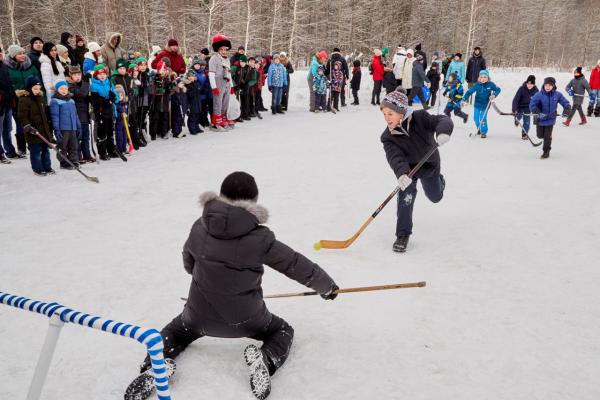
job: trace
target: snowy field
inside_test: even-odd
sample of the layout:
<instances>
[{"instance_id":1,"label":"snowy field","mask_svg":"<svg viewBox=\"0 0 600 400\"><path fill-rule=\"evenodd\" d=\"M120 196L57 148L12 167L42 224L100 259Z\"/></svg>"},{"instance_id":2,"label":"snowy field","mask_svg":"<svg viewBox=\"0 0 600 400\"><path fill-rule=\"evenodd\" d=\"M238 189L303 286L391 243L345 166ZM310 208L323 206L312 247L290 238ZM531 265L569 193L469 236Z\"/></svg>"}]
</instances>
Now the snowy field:
<instances>
[{"instance_id":1,"label":"snowy field","mask_svg":"<svg viewBox=\"0 0 600 400\"><path fill-rule=\"evenodd\" d=\"M297 333L289 361L274 377L271 399L419 399L595 400L600 398L600 313L599 224L600 118L592 118L587 126L556 127L550 160L540 160L541 149L522 141L510 118L490 112L490 132L486 140L467 137L474 128L457 120L451 142L441 149L447 188L442 203L430 204L421 192L415 206L415 229L406 255L394 254L395 205L393 201L349 249L314 252L311 244L320 239L347 239L397 185L378 138L386 126L377 108L369 104L372 82L364 71L360 107L347 106L338 114L308 114L305 72L294 73L289 113L244 123L233 131L154 142L124 163L119 160L83 167L86 173L100 177L100 185L90 184L75 172L62 172L53 156L57 176L42 178L33 176L27 159L0 166L0 290L46 301L56 301L79 310L159 329L182 310L190 279L182 267L181 249L193 222L202 213L196 201L201 192L219 189L222 179L235 169L253 173L261 190L259 202L271 211L270 226L281 240L318 262L344 287L427 280L427 288L343 295L328 303L317 297L268 300L269 309L289 321ZM143 347L133 341L72 325L63 329L42 399L120 399L144 356ZM241 351L251 341L204 338L196 342L180 357L172 388L173 399L252 399ZM45 317L0 305L0 399L24 399L49 322ZM492 71L492 78L503 90L496 103L508 112L515 91L529 74ZM306 289L268 268L264 278L264 293L299 291ZM572 75L555 73L561 91Z\"/></svg>"}]
</instances>

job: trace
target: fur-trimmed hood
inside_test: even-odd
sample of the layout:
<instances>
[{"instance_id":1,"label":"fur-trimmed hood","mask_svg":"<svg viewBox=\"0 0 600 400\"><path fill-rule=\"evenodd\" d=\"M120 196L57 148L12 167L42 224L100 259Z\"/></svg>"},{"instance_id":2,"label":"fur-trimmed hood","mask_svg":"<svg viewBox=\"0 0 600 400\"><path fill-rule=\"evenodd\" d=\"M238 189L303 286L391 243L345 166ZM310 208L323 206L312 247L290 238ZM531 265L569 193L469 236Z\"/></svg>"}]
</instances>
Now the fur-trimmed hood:
<instances>
[{"instance_id":1,"label":"fur-trimmed hood","mask_svg":"<svg viewBox=\"0 0 600 400\"><path fill-rule=\"evenodd\" d=\"M7 66L8 68L13 69L24 71L30 68L32 65L31 58L30 60L29 56L25 56L25 60L21 63L19 63L11 57L5 56L4 62Z\"/></svg>"},{"instance_id":2,"label":"fur-trimmed hood","mask_svg":"<svg viewBox=\"0 0 600 400\"><path fill-rule=\"evenodd\" d=\"M220 196L214 192L210 191L201 194L198 201L201 207L206 207L208 203L214 200L217 200L226 204L233 207L238 207L243 209L247 211L254 216L255 216L259 224L266 224L269 218L269 214L268 210L264 207L252 201L244 200L231 200L223 196Z\"/></svg>"},{"instance_id":3,"label":"fur-trimmed hood","mask_svg":"<svg viewBox=\"0 0 600 400\"><path fill-rule=\"evenodd\" d=\"M122 34L118 32L107 32L106 34L106 38L105 45L109 47L114 50L118 48L120 45L122 41ZM115 44L112 42L116 40L118 39L117 43Z\"/></svg>"}]
</instances>

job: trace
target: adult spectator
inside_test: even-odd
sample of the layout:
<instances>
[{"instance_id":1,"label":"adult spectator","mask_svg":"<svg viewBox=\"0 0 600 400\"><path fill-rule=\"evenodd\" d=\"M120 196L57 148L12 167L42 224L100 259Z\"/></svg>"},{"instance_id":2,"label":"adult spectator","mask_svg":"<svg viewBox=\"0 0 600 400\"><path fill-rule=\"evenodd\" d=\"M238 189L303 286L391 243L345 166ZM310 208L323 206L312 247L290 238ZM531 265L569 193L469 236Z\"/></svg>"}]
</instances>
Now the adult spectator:
<instances>
[{"instance_id":1,"label":"adult spectator","mask_svg":"<svg viewBox=\"0 0 600 400\"><path fill-rule=\"evenodd\" d=\"M93 76L93 71L95 66L102 63L101 48L98 43L94 42L88 42L88 52L84 55L83 68L83 73L84 77L90 75L88 76Z\"/></svg>"},{"instance_id":2,"label":"adult spectator","mask_svg":"<svg viewBox=\"0 0 600 400\"><path fill-rule=\"evenodd\" d=\"M106 40L101 49L101 54L103 58L103 64L108 67L110 72L116 70L116 64L118 59L124 58L125 52L120 46L122 42L122 34L117 32L108 32L106 35Z\"/></svg>"},{"instance_id":3,"label":"adult spectator","mask_svg":"<svg viewBox=\"0 0 600 400\"><path fill-rule=\"evenodd\" d=\"M417 55L421 55L423 58L423 66L426 71L427 67L427 56L425 52L425 51L422 50L422 46L421 43L418 43L415 47L415 51L414 53L415 59Z\"/></svg>"},{"instance_id":4,"label":"adult spectator","mask_svg":"<svg viewBox=\"0 0 600 400\"><path fill-rule=\"evenodd\" d=\"M9 121L12 117L10 106L14 95L10 81L7 66L3 61L3 55L1 47L0 49L0 163L5 164L10 164L9 158L16 158L17 155L11 139L12 121Z\"/></svg>"},{"instance_id":5,"label":"adult spectator","mask_svg":"<svg viewBox=\"0 0 600 400\"><path fill-rule=\"evenodd\" d=\"M404 69L404 65L406 57L406 49L401 45L399 45L392 61L393 71L396 81L396 86L402 86L402 77Z\"/></svg>"},{"instance_id":6,"label":"adult spectator","mask_svg":"<svg viewBox=\"0 0 600 400\"><path fill-rule=\"evenodd\" d=\"M478 81L480 71L487 69L486 61L482 54L480 47L475 47L473 53L468 62L467 67L466 76L466 80L468 84L468 89L475 85ZM469 101L472 103L474 97L471 97Z\"/></svg>"},{"instance_id":7,"label":"adult spectator","mask_svg":"<svg viewBox=\"0 0 600 400\"><path fill-rule=\"evenodd\" d=\"M76 44L75 51L77 58L78 63L79 65L83 65L85 55L89 50L86 46L85 40L84 39L81 35L77 34L76 37Z\"/></svg>"},{"instance_id":8,"label":"adult spectator","mask_svg":"<svg viewBox=\"0 0 600 400\"><path fill-rule=\"evenodd\" d=\"M41 65L39 59L42 53L44 42L40 37L35 36L30 39L30 51L28 55L33 65L39 70Z\"/></svg>"},{"instance_id":9,"label":"adult spectator","mask_svg":"<svg viewBox=\"0 0 600 400\"><path fill-rule=\"evenodd\" d=\"M345 87L349 78L349 70L347 62L340 52L340 48L334 48L329 61L326 66L325 70L325 74L331 81L331 71L335 62L340 61L344 78L342 85L341 96L340 94L342 107L346 106L345 101ZM329 100L327 104L330 104Z\"/></svg>"},{"instance_id":10,"label":"adult spectator","mask_svg":"<svg viewBox=\"0 0 600 400\"><path fill-rule=\"evenodd\" d=\"M309 70L307 76L307 82L309 89L309 112L315 112L315 92L313 88L313 78L318 75L318 68L327 62L328 56L327 51L322 50L318 52L312 58ZM267 68L265 65L265 71Z\"/></svg>"},{"instance_id":11,"label":"adult spectator","mask_svg":"<svg viewBox=\"0 0 600 400\"><path fill-rule=\"evenodd\" d=\"M68 51L69 65L79 65L78 57L75 50L76 44L74 36L68 32L63 32L61 35L60 45L66 47Z\"/></svg>"},{"instance_id":12,"label":"adult spectator","mask_svg":"<svg viewBox=\"0 0 600 400\"><path fill-rule=\"evenodd\" d=\"M402 79L402 86L406 91L408 97L410 94L413 86L412 84L413 68L413 64L415 60L414 53L413 49L408 49L404 63Z\"/></svg>"},{"instance_id":13,"label":"adult spectator","mask_svg":"<svg viewBox=\"0 0 600 400\"><path fill-rule=\"evenodd\" d=\"M168 40L167 45L164 50L160 51L156 56L152 62L151 66L153 69L157 69L158 62L165 58L169 60L170 69L177 74L182 74L186 72L186 66L185 61L179 49L178 43L176 39L172 38Z\"/></svg>"},{"instance_id":14,"label":"adult spectator","mask_svg":"<svg viewBox=\"0 0 600 400\"><path fill-rule=\"evenodd\" d=\"M65 69L61 62L58 59L58 53L57 48L52 42L46 42L43 47L43 55L40 57L42 81L47 98L47 104L49 105L55 92L55 84L62 81L65 81Z\"/></svg>"},{"instance_id":15,"label":"adult spectator","mask_svg":"<svg viewBox=\"0 0 600 400\"><path fill-rule=\"evenodd\" d=\"M371 65L371 71L374 83L373 87L371 103L373 105L380 105L380 95L382 87L383 78L384 72L384 65L382 59L382 51L377 48L372 52L374 53Z\"/></svg>"},{"instance_id":16,"label":"adult spectator","mask_svg":"<svg viewBox=\"0 0 600 400\"><path fill-rule=\"evenodd\" d=\"M34 76L39 79L40 73L38 69L34 66L22 47L12 44L8 49L4 62L8 68L8 73L10 82L15 95L18 97L26 94L26 81L28 77ZM27 152L26 144L23 131L21 126L18 121L16 124L17 156L24 158ZM7 117L10 121L13 115L17 115L18 102L13 100L12 103L12 114Z\"/></svg>"}]
</instances>

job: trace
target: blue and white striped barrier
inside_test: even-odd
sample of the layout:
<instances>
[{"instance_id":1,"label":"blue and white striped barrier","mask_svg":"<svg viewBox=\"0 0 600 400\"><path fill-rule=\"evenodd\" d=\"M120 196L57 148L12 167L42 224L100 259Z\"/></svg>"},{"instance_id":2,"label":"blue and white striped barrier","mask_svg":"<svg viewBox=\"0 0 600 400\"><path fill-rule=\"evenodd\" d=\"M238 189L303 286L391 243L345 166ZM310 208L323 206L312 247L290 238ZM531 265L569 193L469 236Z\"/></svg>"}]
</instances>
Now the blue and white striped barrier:
<instances>
[{"instance_id":1,"label":"blue and white striped barrier","mask_svg":"<svg viewBox=\"0 0 600 400\"><path fill-rule=\"evenodd\" d=\"M61 320L59 328L65 323L72 323L134 339L145 345L151 360L157 394L160 400L171 400L166 366L163 354L163 342L159 331L155 329L144 329L138 326L110 320L73 310L55 302L47 303L7 293L0 291L0 303L44 315L52 319L57 317ZM50 350L50 358L54 349ZM56 332L55 345L58 334ZM44 373L41 384L45 378ZM36 397L28 396L28 399ZM41 391L41 385L38 390Z\"/></svg>"}]
</instances>

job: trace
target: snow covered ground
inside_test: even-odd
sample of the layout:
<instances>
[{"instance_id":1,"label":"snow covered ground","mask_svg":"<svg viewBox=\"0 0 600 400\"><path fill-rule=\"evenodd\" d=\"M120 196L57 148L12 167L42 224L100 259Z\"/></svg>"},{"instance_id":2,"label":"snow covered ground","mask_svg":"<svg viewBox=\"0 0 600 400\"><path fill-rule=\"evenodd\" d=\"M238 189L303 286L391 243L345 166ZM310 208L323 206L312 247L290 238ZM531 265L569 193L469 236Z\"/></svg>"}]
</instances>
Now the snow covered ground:
<instances>
[{"instance_id":1,"label":"snow covered ground","mask_svg":"<svg viewBox=\"0 0 600 400\"><path fill-rule=\"evenodd\" d=\"M407 254L393 254L395 203L391 203L348 250L314 252L311 244L320 239L344 239L353 234L396 184L378 139L385 126L377 107L369 105L371 82L365 70L359 107L348 106L338 114L308 114L305 72L294 73L290 113L245 123L233 131L155 142L125 163L117 160L83 168L102 181L99 185L88 183L75 172L58 171L56 177L34 178L27 159L0 168L0 290L46 301L56 301L76 309L148 327L160 328L181 310L190 279L181 266L181 248L195 219L201 214L196 197L205 190L218 190L223 177L236 169L253 173L260 188L260 202L272 212L270 225L278 238L317 261L344 287L426 280L427 288L344 295L329 303L317 297L269 300L268 307L293 325L297 335L289 361L274 377L271 399L453 399L594 400L600 398L600 313L599 224L600 118L592 119L587 126L556 127L550 160L540 160L541 149L522 141L510 118L490 112L490 133L487 140L467 137L474 125L456 121L452 141L441 149L447 188L443 202L431 205L420 193L415 208L415 229ZM133 341L76 326L67 326L62 333L42 399L121 399L145 352ZM173 399L251 399L242 350L250 341L202 338L179 357L172 388ZM47 318L0 305L0 399L24 398L48 324ZM504 89L496 102L508 112L513 94L528 74L492 71L492 79ZM264 293L305 290L300 285L269 269L264 276ZM571 74L555 74L562 90Z\"/></svg>"}]
</instances>

